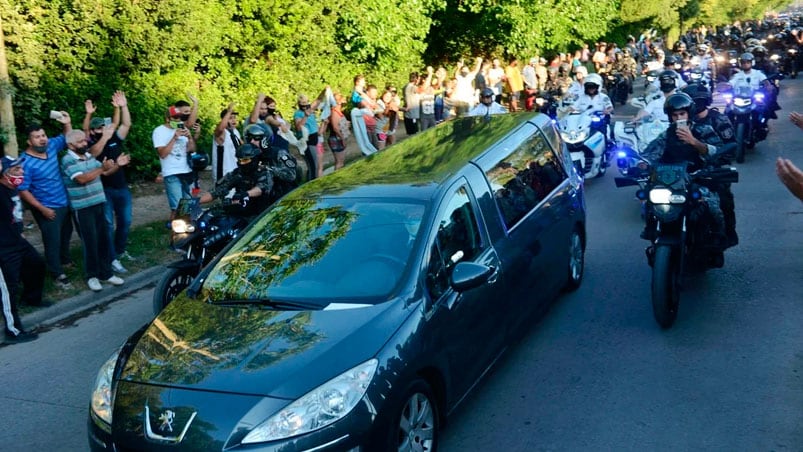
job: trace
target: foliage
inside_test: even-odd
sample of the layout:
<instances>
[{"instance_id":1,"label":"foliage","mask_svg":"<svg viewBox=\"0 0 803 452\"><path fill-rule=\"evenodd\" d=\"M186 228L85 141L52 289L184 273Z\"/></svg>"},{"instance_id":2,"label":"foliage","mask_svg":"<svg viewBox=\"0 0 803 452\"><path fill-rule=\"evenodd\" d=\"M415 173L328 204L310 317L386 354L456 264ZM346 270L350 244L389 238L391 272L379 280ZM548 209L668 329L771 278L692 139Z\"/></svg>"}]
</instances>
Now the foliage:
<instances>
[{"instance_id":1,"label":"foliage","mask_svg":"<svg viewBox=\"0 0 803 452\"><path fill-rule=\"evenodd\" d=\"M738 18L756 17L769 8L777 8L790 0L657 0L649 3L636 0L547 0L543 2L523 2L519 0L340 0L335 2L228 0L189 3L177 0L0 0L18 133L30 122L43 122L49 134L59 133L58 124L45 119L47 110L68 110L76 127L84 117L84 99L93 99L99 107L98 115L111 116L109 100L115 89L126 91L134 123L126 145L133 157L131 173L152 179L160 167L151 142L151 131L162 122L166 106L191 94L201 99L200 117L205 129L201 150L211 150L210 133L219 120L219 112L230 102L235 102L242 118L250 113L257 93L264 92L277 100L280 111L289 118L299 92L315 97L327 84L344 93L350 92L354 74L365 74L371 83L405 85L405 74L429 64L450 66L461 58L477 56L513 56L523 59L539 54L566 50L628 28L629 24L648 24L664 30L678 26L679 21L719 23Z\"/></svg>"}]
</instances>

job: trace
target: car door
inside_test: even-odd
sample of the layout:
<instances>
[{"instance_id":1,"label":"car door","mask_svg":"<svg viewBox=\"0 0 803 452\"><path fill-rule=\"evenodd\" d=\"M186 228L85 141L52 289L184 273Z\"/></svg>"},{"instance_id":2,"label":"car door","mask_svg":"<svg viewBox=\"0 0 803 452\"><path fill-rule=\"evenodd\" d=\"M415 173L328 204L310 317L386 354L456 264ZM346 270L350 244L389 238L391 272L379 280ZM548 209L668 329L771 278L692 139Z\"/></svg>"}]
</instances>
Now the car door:
<instances>
[{"instance_id":1,"label":"car door","mask_svg":"<svg viewBox=\"0 0 803 452\"><path fill-rule=\"evenodd\" d=\"M449 368L450 387L458 394L464 393L483 372L500 352L505 339L505 316L500 314L504 289L500 284L500 266L497 254L487 239L487 233L478 222L476 201L466 180L461 180L446 190L431 226L425 263L424 284L431 308L428 324L435 340L433 346L439 354L445 353ZM486 265L496 269L488 281L479 287L462 292L456 292L449 284L451 273L455 265L460 262L472 262Z\"/></svg>"}]
</instances>

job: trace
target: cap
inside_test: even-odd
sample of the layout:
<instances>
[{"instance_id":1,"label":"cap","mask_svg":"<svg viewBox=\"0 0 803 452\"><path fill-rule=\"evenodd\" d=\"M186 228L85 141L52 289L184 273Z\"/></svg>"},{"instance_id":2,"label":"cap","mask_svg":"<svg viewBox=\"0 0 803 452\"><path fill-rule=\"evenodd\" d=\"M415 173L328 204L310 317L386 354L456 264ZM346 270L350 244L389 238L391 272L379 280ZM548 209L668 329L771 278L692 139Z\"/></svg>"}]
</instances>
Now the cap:
<instances>
[{"instance_id":1,"label":"cap","mask_svg":"<svg viewBox=\"0 0 803 452\"><path fill-rule=\"evenodd\" d=\"M2 160L2 175L10 169L17 166L21 165L23 159L21 158L13 159L9 157L3 157Z\"/></svg>"},{"instance_id":2,"label":"cap","mask_svg":"<svg viewBox=\"0 0 803 452\"><path fill-rule=\"evenodd\" d=\"M181 110L176 107L171 105L168 109L168 115L171 117L178 117L182 114Z\"/></svg>"},{"instance_id":3,"label":"cap","mask_svg":"<svg viewBox=\"0 0 803 452\"><path fill-rule=\"evenodd\" d=\"M89 128L91 129L95 129L104 127L105 123L104 124L104 119L99 117L93 117L90 122Z\"/></svg>"},{"instance_id":4,"label":"cap","mask_svg":"<svg viewBox=\"0 0 803 452\"><path fill-rule=\"evenodd\" d=\"M537 64L539 60L536 58L531 58L529 61L530 64Z\"/></svg>"}]
</instances>

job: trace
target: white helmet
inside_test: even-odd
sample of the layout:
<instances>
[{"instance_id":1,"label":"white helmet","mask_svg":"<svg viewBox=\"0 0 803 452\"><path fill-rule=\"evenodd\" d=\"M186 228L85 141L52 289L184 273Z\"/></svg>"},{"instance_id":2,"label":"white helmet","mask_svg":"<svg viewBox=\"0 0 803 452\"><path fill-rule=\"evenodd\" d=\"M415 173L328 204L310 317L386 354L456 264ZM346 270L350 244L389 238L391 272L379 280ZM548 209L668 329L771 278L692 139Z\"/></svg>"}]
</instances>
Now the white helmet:
<instances>
[{"instance_id":1,"label":"white helmet","mask_svg":"<svg viewBox=\"0 0 803 452\"><path fill-rule=\"evenodd\" d=\"M596 84L600 89L603 85L603 81L602 78L599 74L595 73L591 73L593 74L590 74L586 77L585 78L583 82L584 85L591 84Z\"/></svg>"}]
</instances>

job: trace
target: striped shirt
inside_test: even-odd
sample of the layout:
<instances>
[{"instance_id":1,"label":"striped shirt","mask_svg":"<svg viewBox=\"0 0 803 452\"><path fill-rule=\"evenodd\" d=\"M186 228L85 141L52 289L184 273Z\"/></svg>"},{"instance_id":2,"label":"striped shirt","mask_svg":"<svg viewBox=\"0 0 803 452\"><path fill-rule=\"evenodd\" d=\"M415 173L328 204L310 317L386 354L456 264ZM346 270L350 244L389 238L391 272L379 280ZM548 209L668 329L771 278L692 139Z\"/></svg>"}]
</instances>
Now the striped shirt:
<instances>
[{"instance_id":1,"label":"striped shirt","mask_svg":"<svg viewBox=\"0 0 803 452\"><path fill-rule=\"evenodd\" d=\"M61 162L64 179L64 183L67 189L71 206L75 210L79 210L99 204L105 203L106 199L100 176L84 184L78 182L74 179L80 175L102 167L101 163L94 158L91 154L86 153L83 158L70 149L67 154L62 157Z\"/></svg>"},{"instance_id":2,"label":"striped shirt","mask_svg":"<svg viewBox=\"0 0 803 452\"><path fill-rule=\"evenodd\" d=\"M38 158L27 153L23 156L22 165L25 175L23 183L19 187L19 191L28 191L45 207L51 208L68 207L67 195L59 166L58 153L66 147L66 141L63 134L48 140L46 159Z\"/></svg>"}]
</instances>

